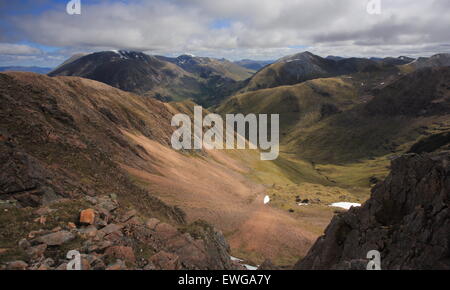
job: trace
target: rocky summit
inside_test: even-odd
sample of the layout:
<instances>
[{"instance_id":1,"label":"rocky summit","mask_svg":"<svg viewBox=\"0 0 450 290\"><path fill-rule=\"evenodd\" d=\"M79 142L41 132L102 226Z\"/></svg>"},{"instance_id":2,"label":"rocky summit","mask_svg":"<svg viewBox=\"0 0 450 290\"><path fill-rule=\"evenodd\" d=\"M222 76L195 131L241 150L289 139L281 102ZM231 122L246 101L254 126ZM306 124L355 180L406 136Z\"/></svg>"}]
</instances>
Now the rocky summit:
<instances>
[{"instance_id":1,"label":"rocky summit","mask_svg":"<svg viewBox=\"0 0 450 290\"><path fill-rule=\"evenodd\" d=\"M228 253L229 247L221 233L206 223L200 221L180 229L155 218L144 218L135 211L124 209L118 201L109 196L102 197L87 197L82 200L60 200L47 206L37 208L27 213L23 213L19 209L11 208L7 211L15 216L9 221L16 227L22 220L23 224L23 234L17 242L16 249L1 249L3 253L20 260L4 260L0 265L0 269L19 270L66 270L69 262L66 256L69 251L76 250L81 254L81 270L122 270L135 269L156 270L169 269L173 270L188 269L240 269L239 265L231 261ZM93 214L94 222L90 226L86 222L86 211ZM2 213L2 235L7 233L7 225L3 224L6 214ZM84 206L91 206L89 210L80 210ZM32 221L34 217L38 217L30 224L26 219Z\"/></svg>"},{"instance_id":2,"label":"rocky summit","mask_svg":"<svg viewBox=\"0 0 450 290\"><path fill-rule=\"evenodd\" d=\"M320 237L304 259L302 259L296 264L295 269L306 269L310 270L327 269L365 269L369 260L365 260L369 251L374 250L381 252L381 268L385 270L412 270L423 269L446 270L450 269L450 208L450 167L448 151L437 154L427 155L407 154L392 161L392 171L385 181L378 184L373 188L371 198L360 208L353 208L348 212L335 216L325 232L324 236Z\"/></svg>"}]
</instances>

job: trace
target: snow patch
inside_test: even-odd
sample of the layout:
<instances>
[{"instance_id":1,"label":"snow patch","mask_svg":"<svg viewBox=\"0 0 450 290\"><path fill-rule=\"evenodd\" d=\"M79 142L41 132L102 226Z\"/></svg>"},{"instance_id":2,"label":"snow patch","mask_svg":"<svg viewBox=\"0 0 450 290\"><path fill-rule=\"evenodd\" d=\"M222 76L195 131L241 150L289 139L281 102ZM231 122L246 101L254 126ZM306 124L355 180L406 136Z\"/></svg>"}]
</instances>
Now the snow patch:
<instances>
[{"instance_id":1,"label":"snow patch","mask_svg":"<svg viewBox=\"0 0 450 290\"><path fill-rule=\"evenodd\" d=\"M243 266L248 270L252 270L253 271L258 269L259 265L257 266L253 266L246 264L241 263L244 262L243 260L232 256L230 256L230 259L233 261L237 262Z\"/></svg>"},{"instance_id":2,"label":"snow patch","mask_svg":"<svg viewBox=\"0 0 450 290\"><path fill-rule=\"evenodd\" d=\"M349 210L352 207L359 207L362 205L358 203L342 202L336 202L338 203L334 203L329 206L334 207L336 207L345 209Z\"/></svg>"}]
</instances>

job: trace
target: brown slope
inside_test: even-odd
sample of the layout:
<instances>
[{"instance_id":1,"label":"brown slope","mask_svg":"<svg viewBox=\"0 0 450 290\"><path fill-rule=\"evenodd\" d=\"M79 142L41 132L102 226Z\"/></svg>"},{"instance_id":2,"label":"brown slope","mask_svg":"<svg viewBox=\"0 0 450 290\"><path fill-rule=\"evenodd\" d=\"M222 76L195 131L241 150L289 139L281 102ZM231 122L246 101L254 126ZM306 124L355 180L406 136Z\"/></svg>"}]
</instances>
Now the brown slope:
<instances>
[{"instance_id":1,"label":"brown slope","mask_svg":"<svg viewBox=\"0 0 450 290\"><path fill-rule=\"evenodd\" d=\"M223 151L194 154L173 151L168 144L173 130L169 122L176 108L152 99L136 96L95 81L73 77L49 77L26 73L1 74L1 105L2 123L0 127L2 134L2 152L7 170L2 174L2 199L18 199L20 204L36 206L47 203L51 199L66 197L76 199L87 194L96 195L116 193L122 202L137 209L145 215L154 216L177 224L202 218L212 223L225 232L231 242L233 251L239 253L256 253L258 263L267 258L298 259L297 253L305 253L331 216L322 219L319 226L310 231L306 220L297 220L287 212L262 206L264 187L246 176L254 174L252 164L259 164L259 153L238 152L246 159L241 160ZM11 166L12 155L28 156L16 166ZM277 166L264 163L265 168L271 169L266 176L279 170ZM178 205L186 212L187 217L176 207L171 207L160 201L155 196L170 204ZM18 178L17 171L24 172L22 177Z\"/></svg>"},{"instance_id":2,"label":"brown slope","mask_svg":"<svg viewBox=\"0 0 450 290\"><path fill-rule=\"evenodd\" d=\"M50 199L81 196L85 194L104 194L115 192L122 198L155 215L163 215L181 223L184 219L182 214L171 209L132 184L131 179L114 163L119 160L138 161L146 154L144 150L128 142L117 128L121 127L139 131L163 143L167 143L171 128L160 120L168 119L170 115L163 104L153 100L140 98L97 82L79 78L53 78L30 73L10 73L1 75L1 114L2 150L3 158L11 162L3 173L2 198L17 198L24 205L40 205ZM23 177L18 177L14 167L28 171ZM37 166L27 166L29 161ZM140 203L139 198L149 202ZM111 181L111 176L117 177Z\"/></svg>"}]
</instances>

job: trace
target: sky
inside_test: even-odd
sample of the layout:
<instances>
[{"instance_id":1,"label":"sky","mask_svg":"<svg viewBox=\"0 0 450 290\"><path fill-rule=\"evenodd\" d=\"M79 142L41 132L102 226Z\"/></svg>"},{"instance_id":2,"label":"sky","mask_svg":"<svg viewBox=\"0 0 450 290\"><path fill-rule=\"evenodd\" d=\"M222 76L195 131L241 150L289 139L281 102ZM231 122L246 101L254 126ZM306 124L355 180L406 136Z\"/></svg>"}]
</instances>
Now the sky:
<instances>
[{"instance_id":1,"label":"sky","mask_svg":"<svg viewBox=\"0 0 450 290\"><path fill-rule=\"evenodd\" d=\"M0 66L18 65L55 67L74 54L116 49L144 51L149 54L176 56L184 53L235 60L243 59L272 60L306 50L322 56L333 55L346 57L429 56L437 53L450 52L450 1L446 0L145 0L115 1L97 0L81 0L81 15L69 15L65 7L70 0L0 0Z\"/></svg>"}]
</instances>

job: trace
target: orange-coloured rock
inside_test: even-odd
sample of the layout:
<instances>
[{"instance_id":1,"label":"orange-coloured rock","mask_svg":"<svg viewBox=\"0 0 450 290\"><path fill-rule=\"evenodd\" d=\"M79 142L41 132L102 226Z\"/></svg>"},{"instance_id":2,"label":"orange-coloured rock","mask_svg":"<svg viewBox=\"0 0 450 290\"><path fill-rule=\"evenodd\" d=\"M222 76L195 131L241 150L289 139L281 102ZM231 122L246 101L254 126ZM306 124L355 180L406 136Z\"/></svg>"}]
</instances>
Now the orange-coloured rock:
<instances>
[{"instance_id":1,"label":"orange-coloured rock","mask_svg":"<svg viewBox=\"0 0 450 290\"><path fill-rule=\"evenodd\" d=\"M80 223L84 224L88 224L90 225L94 224L95 218L95 211L92 209L87 209L82 211L81 210L80 217Z\"/></svg>"}]
</instances>

